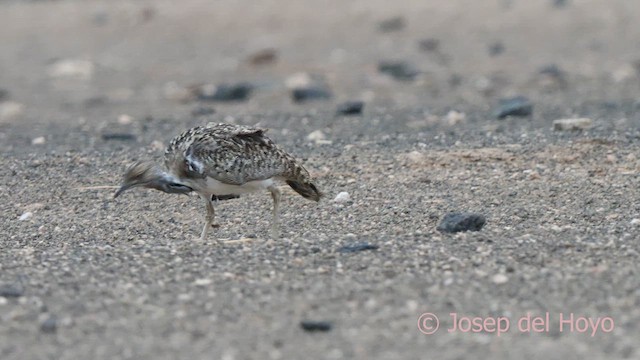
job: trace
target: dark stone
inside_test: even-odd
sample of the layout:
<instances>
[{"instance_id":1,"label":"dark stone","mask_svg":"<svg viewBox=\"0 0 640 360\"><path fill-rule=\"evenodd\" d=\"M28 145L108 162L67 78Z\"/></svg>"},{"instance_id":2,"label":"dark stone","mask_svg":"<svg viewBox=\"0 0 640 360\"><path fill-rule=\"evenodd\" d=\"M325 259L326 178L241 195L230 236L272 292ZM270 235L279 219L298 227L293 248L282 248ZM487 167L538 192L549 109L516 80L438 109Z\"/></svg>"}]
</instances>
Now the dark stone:
<instances>
[{"instance_id":1,"label":"dark stone","mask_svg":"<svg viewBox=\"0 0 640 360\"><path fill-rule=\"evenodd\" d=\"M107 133L101 135L102 139L106 141L114 140L125 141L134 141L136 140L136 136L132 134L126 133Z\"/></svg>"},{"instance_id":2,"label":"dark stone","mask_svg":"<svg viewBox=\"0 0 640 360\"><path fill-rule=\"evenodd\" d=\"M51 315L51 316L41 323L40 330L44 333L55 333L57 330L57 318L55 315Z\"/></svg>"},{"instance_id":3,"label":"dark stone","mask_svg":"<svg viewBox=\"0 0 640 360\"><path fill-rule=\"evenodd\" d=\"M567 86L567 81L565 72L555 64L552 64L541 67L539 70L540 79L539 80L540 85L547 87L558 87L563 88Z\"/></svg>"},{"instance_id":4,"label":"dark stone","mask_svg":"<svg viewBox=\"0 0 640 360\"><path fill-rule=\"evenodd\" d=\"M0 296L7 298L17 298L23 296L24 292L24 288L13 285L2 285L4 286L0 286Z\"/></svg>"},{"instance_id":5,"label":"dark stone","mask_svg":"<svg viewBox=\"0 0 640 360\"><path fill-rule=\"evenodd\" d=\"M191 111L191 115L195 117L206 116L211 115L215 113L215 109L214 109L210 107L203 106L199 106Z\"/></svg>"},{"instance_id":6,"label":"dark stone","mask_svg":"<svg viewBox=\"0 0 640 360\"><path fill-rule=\"evenodd\" d=\"M312 100L325 100L331 98L331 92L324 87L316 86L309 86L309 87L293 89L292 94L292 98L294 102L299 103Z\"/></svg>"},{"instance_id":7,"label":"dark stone","mask_svg":"<svg viewBox=\"0 0 640 360\"><path fill-rule=\"evenodd\" d=\"M337 110L337 114L342 115L357 115L361 114L364 106L364 102L362 101L348 101L338 105Z\"/></svg>"},{"instance_id":8,"label":"dark stone","mask_svg":"<svg viewBox=\"0 0 640 360\"><path fill-rule=\"evenodd\" d=\"M421 72L413 66L403 61L383 61L378 64L378 68L379 72L387 74L391 76L397 80L404 81L410 81L414 79Z\"/></svg>"},{"instance_id":9,"label":"dark stone","mask_svg":"<svg viewBox=\"0 0 640 360\"><path fill-rule=\"evenodd\" d=\"M367 243L357 243L355 244L345 245L338 249L339 254L340 253L352 253L369 250L377 250L380 246Z\"/></svg>"},{"instance_id":10,"label":"dark stone","mask_svg":"<svg viewBox=\"0 0 640 360\"><path fill-rule=\"evenodd\" d=\"M302 329L308 332L327 332L331 330L332 326L333 325L329 322L325 321L318 321L304 320L300 322L300 325Z\"/></svg>"},{"instance_id":11,"label":"dark stone","mask_svg":"<svg viewBox=\"0 0 640 360\"><path fill-rule=\"evenodd\" d=\"M403 17L399 16L396 17L394 17L386 19L382 21L378 24L378 29L382 32L388 32L399 31L405 28L405 21Z\"/></svg>"},{"instance_id":12,"label":"dark stone","mask_svg":"<svg viewBox=\"0 0 640 360\"><path fill-rule=\"evenodd\" d=\"M505 47L504 47L503 43L499 42L495 42L495 43L489 45L488 51L490 56L497 56L501 54L505 51Z\"/></svg>"},{"instance_id":13,"label":"dark stone","mask_svg":"<svg viewBox=\"0 0 640 360\"><path fill-rule=\"evenodd\" d=\"M0 102L8 99L10 95L10 92L8 90L0 88Z\"/></svg>"},{"instance_id":14,"label":"dark stone","mask_svg":"<svg viewBox=\"0 0 640 360\"><path fill-rule=\"evenodd\" d=\"M248 62L253 65L265 65L273 63L277 60L277 51L274 49L268 48L259 51L249 56Z\"/></svg>"},{"instance_id":15,"label":"dark stone","mask_svg":"<svg viewBox=\"0 0 640 360\"><path fill-rule=\"evenodd\" d=\"M515 96L517 97L507 98L499 100L499 104L498 108L495 113L495 115L498 119L502 119L508 116L516 116L520 117L531 116L533 109L533 105L527 97L521 96Z\"/></svg>"},{"instance_id":16,"label":"dark stone","mask_svg":"<svg viewBox=\"0 0 640 360\"><path fill-rule=\"evenodd\" d=\"M109 21L109 17L107 13L105 11L101 11L94 14L93 13L92 19L92 23L97 26L102 26L106 25Z\"/></svg>"},{"instance_id":17,"label":"dark stone","mask_svg":"<svg viewBox=\"0 0 640 360\"><path fill-rule=\"evenodd\" d=\"M569 4L569 0L552 0L552 5L557 8L561 8L565 7Z\"/></svg>"},{"instance_id":18,"label":"dark stone","mask_svg":"<svg viewBox=\"0 0 640 360\"><path fill-rule=\"evenodd\" d=\"M479 231L485 225L486 221L485 217L479 214L471 213L448 213L443 218L437 228L438 231L443 232L452 233L470 231Z\"/></svg>"},{"instance_id":19,"label":"dark stone","mask_svg":"<svg viewBox=\"0 0 640 360\"><path fill-rule=\"evenodd\" d=\"M83 102L84 106L89 108L94 107L106 105L108 102L108 98L105 96L95 96L85 99Z\"/></svg>"},{"instance_id":20,"label":"dark stone","mask_svg":"<svg viewBox=\"0 0 640 360\"><path fill-rule=\"evenodd\" d=\"M208 92L202 87L196 91L197 99L204 101L218 101L222 102L241 101L246 101L250 96L253 90L253 86L245 82L234 84L221 84L215 87L215 90L211 93Z\"/></svg>"},{"instance_id":21,"label":"dark stone","mask_svg":"<svg viewBox=\"0 0 640 360\"><path fill-rule=\"evenodd\" d=\"M438 50L440 43L438 39L430 38L426 38L428 39L423 39L419 41L419 49L425 52L433 52Z\"/></svg>"},{"instance_id":22,"label":"dark stone","mask_svg":"<svg viewBox=\"0 0 640 360\"><path fill-rule=\"evenodd\" d=\"M461 75L457 74L453 74L449 77L448 81L449 85L454 88L459 86L461 85L463 81L463 77Z\"/></svg>"},{"instance_id":23,"label":"dark stone","mask_svg":"<svg viewBox=\"0 0 640 360\"><path fill-rule=\"evenodd\" d=\"M544 75L555 77L563 77L564 73L558 66L554 64L550 64L542 67L539 70L539 74Z\"/></svg>"}]
</instances>

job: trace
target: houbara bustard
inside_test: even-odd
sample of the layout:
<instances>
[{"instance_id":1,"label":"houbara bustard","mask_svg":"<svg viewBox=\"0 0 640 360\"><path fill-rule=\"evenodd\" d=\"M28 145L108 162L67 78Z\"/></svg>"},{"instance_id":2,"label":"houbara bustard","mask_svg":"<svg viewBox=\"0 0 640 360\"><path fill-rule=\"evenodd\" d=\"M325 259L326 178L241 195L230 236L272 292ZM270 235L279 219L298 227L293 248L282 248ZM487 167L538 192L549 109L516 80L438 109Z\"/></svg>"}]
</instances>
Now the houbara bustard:
<instances>
[{"instance_id":1,"label":"houbara bustard","mask_svg":"<svg viewBox=\"0 0 640 360\"><path fill-rule=\"evenodd\" d=\"M322 194L312 182L309 173L294 157L283 150L264 134L267 130L253 127L228 124L210 124L192 128L175 137L164 152L164 169L150 161L138 162L129 167L124 174L122 185L113 197L117 197L125 191L135 187L146 187L174 194L185 194L193 191L197 193L205 200L207 212L205 224L200 237L203 241L214 224L214 201L236 198L243 194L266 189L270 192L273 202L273 217L271 231L274 238L278 237L279 229L279 209L281 193L277 186L277 181L284 181L294 190L307 199L319 201Z\"/></svg>"}]
</instances>

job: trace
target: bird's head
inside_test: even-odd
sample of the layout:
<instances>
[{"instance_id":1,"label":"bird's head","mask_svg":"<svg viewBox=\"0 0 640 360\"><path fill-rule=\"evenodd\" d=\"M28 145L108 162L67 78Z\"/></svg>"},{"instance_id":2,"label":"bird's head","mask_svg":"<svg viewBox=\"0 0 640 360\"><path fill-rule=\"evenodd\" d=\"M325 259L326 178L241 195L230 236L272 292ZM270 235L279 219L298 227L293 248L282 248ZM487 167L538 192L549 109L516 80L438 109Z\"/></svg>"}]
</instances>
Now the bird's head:
<instances>
[{"instance_id":1,"label":"bird's head","mask_svg":"<svg viewBox=\"0 0 640 360\"><path fill-rule=\"evenodd\" d=\"M177 182L175 178L163 171L151 162L145 161L141 161L133 164L125 172L121 186L115 194L114 199L127 190L136 187L143 187L150 188L169 193L186 194L194 190L190 187Z\"/></svg>"}]
</instances>

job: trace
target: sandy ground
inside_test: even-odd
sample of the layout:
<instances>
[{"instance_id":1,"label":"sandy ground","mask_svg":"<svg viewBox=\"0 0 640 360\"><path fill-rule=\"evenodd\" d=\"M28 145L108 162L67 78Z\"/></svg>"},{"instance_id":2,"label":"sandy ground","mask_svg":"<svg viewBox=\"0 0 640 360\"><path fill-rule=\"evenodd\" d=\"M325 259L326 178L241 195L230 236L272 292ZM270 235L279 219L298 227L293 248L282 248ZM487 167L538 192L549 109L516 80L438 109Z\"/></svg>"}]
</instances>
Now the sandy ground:
<instances>
[{"instance_id":1,"label":"sandy ground","mask_svg":"<svg viewBox=\"0 0 640 360\"><path fill-rule=\"evenodd\" d=\"M640 5L631 0L539 1L308 1L288 0L252 1L0 1L0 189L0 359L423 359L603 359L640 357L639 191L640 77L637 71ZM314 204L283 188L282 238L269 241L270 196L258 193L217 205L219 227L205 243L197 241L205 208L197 197L173 196L151 191L134 191L114 200L113 193L127 164L137 159L160 158L163 146L181 130L213 121L266 126L272 138L303 161L327 197ZM248 101L215 104L182 97L192 85L232 83L246 80L256 86ZM292 102L287 83L304 73L332 90L332 99L299 104ZM435 230L445 213L458 211L481 213L488 221L480 232L444 234ZM533 116L499 120L493 115L500 97L527 96L534 104ZM399 81L377 71L379 61L405 60L421 72L413 81ZM583 116L593 121L589 130L553 131L554 119ZM362 116L336 116L336 104L357 98L366 102ZM455 325L451 315L488 320L479 331L447 331ZM440 318L440 330L425 336L417 327L422 313L432 313ZM518 328L521 318L549 314L549 322L537 331ZM265 48L277 49L276 61L253 66L247 58ZM330 322L328 332L307 332L299 326L305 320ZM389 32L380 31L380 21L400 16L405 27ZM340 246L365 242L379 249L341 254ZM511 328L500 336L491 330L490 320L509 318ZM418 43L426 39L438 40L437 49L423 50ZM348 202L332 201L343 190L351 196ZM539 72L552 64L561 71ZM216 246L216 238L233 241ZM573 314L574 332L566 320Z\"/></svg>"}]
</instances>

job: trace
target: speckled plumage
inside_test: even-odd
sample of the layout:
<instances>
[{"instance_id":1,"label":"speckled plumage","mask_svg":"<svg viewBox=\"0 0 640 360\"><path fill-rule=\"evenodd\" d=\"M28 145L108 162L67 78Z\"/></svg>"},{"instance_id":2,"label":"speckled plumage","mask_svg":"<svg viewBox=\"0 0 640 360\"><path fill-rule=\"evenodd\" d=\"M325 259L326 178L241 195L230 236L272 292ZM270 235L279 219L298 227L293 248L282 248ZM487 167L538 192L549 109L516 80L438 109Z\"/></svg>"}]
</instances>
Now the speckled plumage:
<instances>
[{"instance_id":1,"label":"speckled plumage","mask_svg":"<svg viewBox=\"0 0 640 360\"><path fill-rule=\"evenodd\" d=\"M266 130L247 126L224 124L209 124L190 129L177 136L171 141L164 154L164 170L148 162L139 162L131 166L125 174L123 184L114 197L116 197L129 188L140 186L151 188L165 192L182 194L192 191L197 192L206 201L207 213L206 223L200 237L204 239L213 223L214 212L213 201L237 198L241 194L266 189L270 192L274 202L273 215L273 234L277 234L278 212L281 194L275 182L282 179L294 190L307 199L319 201L322 194L311 181L309 174L303 166L265 135Z\"/></svg>"},{"instance_id":2,"label":"speckled plumage","mask_svg":"<svg viewBox=\"0 0 640 360\"><path fill-rule=\"evenodd\" d=\"M224 124L209 124L203 127L195 127L184 132L173 139L165 152L165 166L171 173L180 178L187 179L202 179L210 177L226 184L241 185L250 181L267 179L277 177L298 182L306 183L310 181L309 174L294 158L279 147L265 135L266 130L247 126Z\"/></svg>"}]
</instances>

